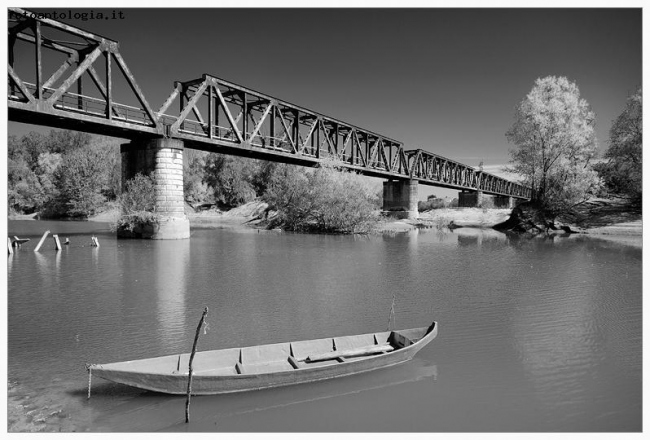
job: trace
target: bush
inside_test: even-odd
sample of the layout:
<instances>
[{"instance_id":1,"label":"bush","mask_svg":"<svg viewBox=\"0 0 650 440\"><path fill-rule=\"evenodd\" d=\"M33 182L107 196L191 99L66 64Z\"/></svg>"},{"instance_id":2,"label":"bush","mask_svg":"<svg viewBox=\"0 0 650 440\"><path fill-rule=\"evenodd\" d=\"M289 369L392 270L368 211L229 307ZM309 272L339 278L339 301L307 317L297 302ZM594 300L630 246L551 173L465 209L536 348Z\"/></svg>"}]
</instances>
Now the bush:
<instances>
[{"instance_id":1,"label":"bush","mask_svg":"<svg viewBox=\"0 0 650 440\"><path fill-rule=\"evenodd\" d=\"M135 232L159 224L159 216L155 211L155 188L153 174L146 175L139 173L136 176L125 183L125 190L120 199L122 215L112 227L118 231L124 231Z\"/></svg>"},{"instance_id":2,"label":"bush","mask_svg":"<svg viewBox=\"0 0 650 440\"><path fill-rule=\"evenodd\" d=\"M133 232L145 230L147 228L158 224L160 219L157 213L145 211L140 211L127 214L125 214L120 217L113 226L112 230Z\"/></svg>"},{"instance_id":3,"label":"bush","mask_svg":"<svg viewBox=\"0 0 650 440\"><path fill-rule=\"evenodd\" d=\"M273 226L279 226L287 230L298 231L350 233L367 232L378 219L376 192L363 177L351 172L339 170L334 162L325 162L315 169L309 169L288 165L278 166L272 174L263 199L268 203L270 208L278 212Z\"/></svg>"},{"instance_id":4,"label":"bush","mask_svg":"<svg viewBox=\"0 0 650 440\"><path fill-rule=\"evenodd\" d=\"M255 199L256 195L255 187L253 183L254 177L258 169L258 162L252 159L236 157L215 153L210 153L205 160L205 181L214 191L214 198L228 206L234 207L251 201Z\"/></svg>"},{"instance_id":5,"label":"bush","mask_svg":"<svg viewBox=\"0 0 650 440\"><path fill-rule=\"evenodd\" d=\"M495 205L494 198L489 196L483 196L483 197L479 206L480 208L487 209L494 209Z\"/></svg>"},{"instance_id":6,"label":"bush","mask_svg":"<svg viewBox=\"0 0 650 440\"><path fill-rule=\"evenodd\" d=\"M430 211L428 210L436 209L445 208L445 203L444 199L432 198L428 198L427 201L418 201L418 211L421 212Z\"/></svg>"},{"instance_id":7,"label":"bush","mask_svg":"<svg viewBox=\"0 0 650 440\"><path fill-rule=\"evenodd\" d=\"M120 199L120 203L123 214L127 215L142 211L153 212L155 205L155 184L152 174L146 175L139 173L125 183L125 190Z\"/></svg>"}]
</instances>

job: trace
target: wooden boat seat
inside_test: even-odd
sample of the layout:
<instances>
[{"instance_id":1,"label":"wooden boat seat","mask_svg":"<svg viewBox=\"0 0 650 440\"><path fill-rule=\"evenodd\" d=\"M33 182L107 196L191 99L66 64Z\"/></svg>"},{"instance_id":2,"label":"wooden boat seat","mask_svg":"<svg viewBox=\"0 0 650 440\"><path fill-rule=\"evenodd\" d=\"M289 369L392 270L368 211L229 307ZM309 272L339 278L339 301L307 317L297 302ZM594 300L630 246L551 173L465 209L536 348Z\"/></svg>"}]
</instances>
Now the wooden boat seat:
<instances>
[{"instance_id":1,"label":"wooden boat seat","mask_svg":"<svg viewBox=\"0 0 650 440\"><path fill-rule=\"evenodd\" d=\"M383 344L381 345L369 345L369 346L343 350L338 350L323 354L317 355L310 355L306 360L306 362L317 362L339 358L362 356L377 354L393 351L394 347L389 344Z\"/></svg>"},{"instance_id":2,"label":"wooden boat seat","mask_svg":"<svg viewBox=\"0 0 650 440\"><path fill-rule=\"evenodd\" d=\"M341 361L337 359L334 359L316 362L303 362L299 363L300 369L306 369L320 367L330 365L336 365L341 363Z\"/></svg>"},{"instance_id":3,"label":"wooden boat seat","mask_svg":"<svg viewBox=\"0 0 650 440\"><path fill-rule=\"evenodd\" d=\"M349 336L334 338L335 345L336 347L336 351L344 351L357 349L374 345L376 344L376 339L373 334L367 334L365 335L359 335Z\"/></svg>"},{"instance_id":4,"label":"wooden boat seat","mask_svg":"<svg viewBox=\"0 0 650 440\"><path fill-rule=\"evenodd\" d=\"M282 371L291 371L295 369L286 359L281 361L262 363L256 364L242 364L238 362L235 367L238 374L255 374L270 373Z\"/></svg>"},{"instance_id":5,"label":"wooden boat seat","mask_svg":"<svg viewBox=\"0 0 650 440\"><path fill-rule=\"evenodd\" d=\"M232 366L209 369L193 369L193 374L199 376L203 375L214 376L229 376L237 374L235 366L231 365ZM188 371L186 371L182 374L188 375Z\"/></svg>"}]
</instances>

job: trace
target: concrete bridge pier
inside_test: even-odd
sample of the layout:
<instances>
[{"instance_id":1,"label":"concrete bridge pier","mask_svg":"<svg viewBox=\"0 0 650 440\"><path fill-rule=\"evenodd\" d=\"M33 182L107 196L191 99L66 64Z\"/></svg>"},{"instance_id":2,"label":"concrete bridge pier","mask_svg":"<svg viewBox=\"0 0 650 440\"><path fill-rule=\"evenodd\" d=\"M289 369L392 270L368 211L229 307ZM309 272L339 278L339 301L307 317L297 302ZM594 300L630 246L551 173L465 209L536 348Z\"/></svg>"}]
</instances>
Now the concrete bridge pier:
<instances>
[{"instance_id":1,"label":"concrete bridge pier","mask_svg":"<svg viewBox=\"0 0 650 440\"><path fill-rule=\"evenodd\" d=\"M409 179L407 180L389 180L383 183L383 211L392 217L414 219L418 217L418 179Z\"/></svg>"},{"instance_id":2,"label":"concrete bridge pier","mask_svg":"<svg viewBox=\"0 0 650 440\"><path fill-rule=\"evenodd\" d=\"M496 208L501 208L510 209L514 208L515 205L514 198L510 196L495 196L494 199L494 204Z\"/></svg>"},{"instance_id":3,"label":"concrete bridge pier","mask_svg":"<svg viewBox=\"0 0 650 440\"><path fill-rule=\"evenodd\" d=\"M484 199L484 195L482 191L462 190L458 195L458 207L480 207Z\"/></svg>"},{"instance_id":4,"label":"concrete bridge pier","mask_svg":"<svg viewBox=\"0 0 650 440\"><path fill-rule=\"evenodd\" d=\"M190 237L190 229L189 220L184 212L183 158L184 144L181 140L162 138L136 141L121 145L122 173L122 185L138 173L147 174L153 173L155 181L155 210L161 217L160 224L154 228L150 238L155 239L186 239Z\"/></svg>"}]
</instances>

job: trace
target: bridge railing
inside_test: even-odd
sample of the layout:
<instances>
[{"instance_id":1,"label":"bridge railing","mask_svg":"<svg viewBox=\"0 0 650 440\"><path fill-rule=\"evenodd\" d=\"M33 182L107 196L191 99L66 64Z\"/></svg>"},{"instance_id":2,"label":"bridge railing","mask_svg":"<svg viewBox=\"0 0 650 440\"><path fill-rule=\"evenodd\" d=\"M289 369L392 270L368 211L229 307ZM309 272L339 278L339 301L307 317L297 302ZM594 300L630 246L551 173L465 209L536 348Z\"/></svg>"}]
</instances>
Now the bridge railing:
<instances>
[{"instance_id":1,"label":"bridge railing","mask_svg":"<svg viewBox=\"0 0 650 440\"><path fill-rule=\"evenodd\" d=\"M107 113L107 105L105 100L71 92L64 92L53 103L54 108L105 118ZM135 124L145 125L149 125L150 121L145 110L140 108L124 104L116 103L112 103L113 114L112 118L118 120ZM56 92L56 88L46 87L42 87L42 97L45 101ZM35 94L36 90L36 85L28 82L22 82L30 93ZM26 101L25 97L21 99L18 95L10 94L9 99L15 101Z\"/></svg>"},{"instance_id":2,"label":"bridge railing","mask_svg":"<svg viewBox=\"0 0 650 440\"><path fill-rule=\"evenodd\" d=\"M119 43L115 41L23 9L10 7L8 17L8 36L9 48L8 77L9 89L8 98L9 116L15 120L37 122L32 120L31 115L36 113L44 125L54 125L64 117L63 126L73 126L75 120L80 122L84 128L92 127L97 131L103 130L112 134L122 132L128 137L138 131L156 135L162 131L156 118L119 51ZM129 88L119 90L121 96L131 95L132 102L137 102L141 107L115 103L113 95L118 84L126 84ZM101 96L97 98L82 94L83 84L90 79ZM23 56L24 49L29 46L35 55ZM52 63L62 55L66 58L62 65ZM70 91L75 86L78 93ZM26 77L34 83L25 81Z\"/></svg>"}]
</instances>

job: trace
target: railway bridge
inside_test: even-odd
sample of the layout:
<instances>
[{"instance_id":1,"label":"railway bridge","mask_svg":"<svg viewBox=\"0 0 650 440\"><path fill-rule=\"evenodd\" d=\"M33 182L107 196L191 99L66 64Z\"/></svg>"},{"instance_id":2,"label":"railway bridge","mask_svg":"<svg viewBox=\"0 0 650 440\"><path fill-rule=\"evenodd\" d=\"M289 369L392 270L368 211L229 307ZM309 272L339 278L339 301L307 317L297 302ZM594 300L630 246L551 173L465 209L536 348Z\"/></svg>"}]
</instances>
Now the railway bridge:
<instances>
[{"instance_id":1,"label":"railway bridge","mask_svg":"<svg viewBox=\"0 0 650 440\"><path fill-rule=\"evenodd\" d=\"M189 222L184 213L183 178L183 151L188 148L314 167L324 160L336 160L344 167L365 175L384 178L384 210L401 216L417 217L417 189L419 184L458 189L460 204L467 206L478 203L484 195L493 195L497 204L512 206L514 199L529 199L530 188L421 149L406 149L399 141L208 74L186 81L175 81L170 94L158 110L152 109L120 53L117 41L17 8L9 8L8 112L9 120L124 138L131 142L121 146L123 181L140 172L153 172L156 180L156 211L164 217L155 238L189 238ZM128 93L135 105L125 105L114 100L118 88L121 97Z\"/></svg>"}]
</instances>

